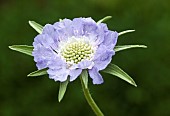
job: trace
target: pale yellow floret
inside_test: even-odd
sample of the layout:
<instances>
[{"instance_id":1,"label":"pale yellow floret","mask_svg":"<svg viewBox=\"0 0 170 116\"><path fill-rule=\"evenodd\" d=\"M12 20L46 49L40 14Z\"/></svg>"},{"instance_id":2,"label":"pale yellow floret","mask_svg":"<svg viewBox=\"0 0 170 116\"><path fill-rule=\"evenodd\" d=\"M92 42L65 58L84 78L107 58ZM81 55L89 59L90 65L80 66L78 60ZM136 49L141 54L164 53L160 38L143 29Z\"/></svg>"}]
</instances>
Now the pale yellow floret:
<instances>
[{"instance_id":1,"label":"pale yellow floret","mask_svg":"<svg viewBox=\"0 0 170 116\"><path fill-rule=\"evenodd\" d=\"M67 62L71 62L76 63L76 64L85 59L91 60L90 59L93 52L94 52L91 45L90 44L83 41L74 41L76 42L69 43L61 50L61 54L64 58L66 61Z\"/></svg>"}]
</instances>

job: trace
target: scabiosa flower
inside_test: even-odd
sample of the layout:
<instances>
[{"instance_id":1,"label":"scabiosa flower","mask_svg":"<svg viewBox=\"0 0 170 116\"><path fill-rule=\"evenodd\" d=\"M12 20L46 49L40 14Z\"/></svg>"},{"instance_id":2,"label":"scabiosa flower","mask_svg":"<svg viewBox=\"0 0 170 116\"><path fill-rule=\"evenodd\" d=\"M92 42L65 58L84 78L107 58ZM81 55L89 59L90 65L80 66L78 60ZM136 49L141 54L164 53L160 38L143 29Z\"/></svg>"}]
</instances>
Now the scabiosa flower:
<instances>
[{"instance_id":1,"label":"scabiosa flower","mask_svg":"<svg viewBox=\"0 0 170 116\"><path fill-rule=\"evenodd\" d=\"M48 24L43 27L42 33L35 37L33 44L34 48L32 53L37 66L39 70L41 69L48 68L47 73L49 74L49 78L53 79L56 81L64 82L68 79L71 81L75 80L81 73L85 68L88 72L93 81L93 84L99 84L103 83L103 79L99 72L101 70L105 69L111 61L112 57L115 53L114 48L116 44L118 36L118 33L113 31L108 30L107 25L103 23L97 23L91 18L76 18L72 20L65 19L52 25Z\"/></svg>"},{"instance_id":2,"label":"scabiosa flower","mask_svg":"<svg viewBox=\"0 0 170 116\"><path fill-rule=\"evenodd\" d=\"M39 70L32 72L27 76L39 76L44 75L48 73L50 78L60 82L58 98L59 103L63 98L65 93L69 82L75 80L79 75L81 82L82 88L86 99L88 103L94 112L98 116L104 116L100 109L94 101L89 91L88 86L88 72L92 79L94 84L99 84L103 83L103 79L99 72L100 71L116 76L135 86L137 86L134 80L125 72L121 68L116 65L111 63L112 57L116 52L132 48L148 48L144 45L120 45L114 46L116 45L118 36L135 31L133 30L126 30L118 33L113 31L108 30L107 25L101 22L108 20L112 16L107 16L100 20L96 23L93 19L89 18L76 18L72 20L67 19L61 20L52 25L50 24L45 25L44 27L34 21L29 21L30 26L34 28L40 34L34 38L33 46L23 45L15 45L9 46L10 49L32 56L34 56L34 60Z\"/></svg>"}]
</instances>

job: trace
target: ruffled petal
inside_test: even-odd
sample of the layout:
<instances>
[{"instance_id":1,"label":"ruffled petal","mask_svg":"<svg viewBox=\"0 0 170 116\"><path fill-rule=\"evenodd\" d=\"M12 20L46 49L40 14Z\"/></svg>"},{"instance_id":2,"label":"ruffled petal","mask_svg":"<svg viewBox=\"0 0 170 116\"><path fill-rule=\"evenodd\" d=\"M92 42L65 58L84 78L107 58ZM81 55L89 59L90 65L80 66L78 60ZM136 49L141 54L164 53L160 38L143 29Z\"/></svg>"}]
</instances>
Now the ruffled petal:
<instances>
[{"instance_id":1,"label":"ruffled petal","mask_svg":"<svg viewBox=\"0 0 170 116\"><path fill-rule=\"evenodd\" d=\"M43 32L41 32L45 35L47 35L53 40L49 40L53 42L50 43L50 45L54 50L57 49L58 49L59 36L57 35L59 35L57 30L55 29L53 25L49 24L46 24L43 28Z\"/></svg>"},{"instance_id":2,"label":"ruffled petal","mask_svg":"<svg viewBox=\"0 0 170 116\"><path fill-rule=\"evenodd\" d=\"M60 69L48 69L47 72L49 74L49 78L52 79L56 80L54 81L58 81L62 82L66 81L69 74L69 70L64 69L66 68L62 68Z\"/></svg>"},{"instance_id":3,"label":"ruffled petal","mask_svg":"<svg viewBox=\"0 0 170 116\"><path fill-rule=\"evenodd\" d=\"M105 33L104 42L103 40L103 45L107 46L107 49L113 50L113 49L115 46L117 42L118 34L117 32L109 31Z\"/></svg>"},{"instance_id":4,"label":"ruffled petal","mask_svg":"<svg viewBox=\"0 0 170 116\"><path fill-rule=\"evenodd\" d=\"M98 24L104 31L105 32L109 31L108 30L107 24L103 23L99 23L101 24Z\"/></svg>"},{"instance_id":5,"label":"ruffled petal","mask_svg":"<svg viewBox=\"0 0 170 116\"><path fill-rule=\"evenodd\" d=\"M102 56L103 52L105 52L107 49L107 47L103 45L102 45L98 46L98 47L94 55L93 61L94 60L95 60Z\"/></svg>"},{"instance_id":6,"label":"ruffled petal","mask_svg":"<svg viewBox=\"0 0 170 116\"><path fill-rule=\"evenodd\" d=\"M54 23L54 26L56 30L60 30L64 28L66 28L71 25L72 21L68 19L63 19L62 21Z\"/></svg>"},{"instance_id":7,"label":"ruffled petal","mask_svg":"<svg viewBox=\"0 0 170 116\"><path fill-rule=\"evenodd\" d=\"M84 60L79 63L78 64L78 68L85 69L90 69L94 66L94 62L89 60Z\"/></svg>"},{"instance_id":8,"label":"ruffled petal","mask_svg":"<svg viewBox=\"0 0 170 116\"><path fill-rule=\"evenodd\" d=\"M43 27L43 32L37 36L35 38L33 44L34 48L33 51L34 61L35 61L38 68L39 69L48 68L47 74L48 72L50 78L61 82L65 81L70 75L70 81L72 81L76 79L81 73L83 69L88 69L89 71L90 76L93 80L94 85L95 84L101 84L103 81L103 79L99 72L99 71L104 69L111 61L112 57L115 53L113 49L117 41L118 34L117 32L109 31L106 24L102 23L98 24L91 18L76 18L72 20L66 19L63 20L54 24L55 25L48 24ZM66 48L70 43L75 42L79 42L79 39L82 39L82 42L88 43L92 48L94 50L94 54L89 55L91 59L90 60L86 59L82 59L87 57L80 56L82 61L76 64L71 61L67 62L69 60L65 60L67 59L74 56L70 55L71 52L68 52L70 50L66 50L69 54L68 56L64 54L63 53L64 48ZM79 47L77 51L81 51L82 47ZM87 55L88 54L84 54L85 52L84 51L83 55ZM71 51L75 51L77 50L73 50Z\"/></svg>"},{"instance_id":9,"label":"ruffled petal","mask_svg":"<svg viewBox=\"0 0 170 116\"><path fill-rule=\"evenodd\" d=\"M55 54L53 50L49 48L46 48L40 44L37 44L34 48L32 54L34 57L34 61L38 63L36 64L38 68L39 69L46 68L47 67L49 62L54 58L55 58Z\"/></svg>"},{"instance_id":10,"label":"ruffled petal","mask_svg":"<svg viewBox=\"0 0 170 116\"><path fill-rule=\"evenodd\" d=\"M80 37L84 35L83 27L84 23L83 23L82 19L78 18L74 18L76 19L73 19L72 26L71 24L70 29L72 32L73 36L78 37Z\"/></svg>"},{"instance_id":11,"label":"ruffled petal","mask_svg":"<svg viewBox=\"0 0 170 116\"><path fill-rule=\"evenodd\" d=\"M73 69L75 70L70 70L70 81L73 81L81 74L82 70L83 69Z\"/></svg>"},{"instance_id":12,"label":"ruffled petal","mask_svg":"<svg viewBox=\"0 0 170 116\"><path fill-rule=\"evenodd\" d=\"M89 74L93 81L93 84L100 84L104 82L102 77L98 71L97 68L93 68L89 70Z\"/></svg>"},{"instance_id":13,"label":"ruffled petal","mask_svg":"<svg viewBox=\"0 0 170 116\"><path fill-rule=\"evenodd\" d=\"M96 33L97 28L98 28L96 24L93 22L85 22L83 30L86 37L87 36L91 34L93 34L97 35L99 33Z\"/></svg>"},{"instance_id":14,"label":"ruffled petal","mask_svg":"<svg viewBox=\"0 0 170 116\"><path fill-rule=\"evenodd\" d=\"M55 30L54 26L50 24L46 24L43 28L43 32L41 33L46 34L48 34L50 37L55 31Z\"/></svg>"},{"instance_id":15,"label":"ruffled petal","mask_svg":"<svg viewBox=\"0 0 170 116\"><path fill-rule=\"evenodd\" d=\"M54 43L53 37L52 39L49 35L45 34L40 34L36 36L33 43L34 48L36 48L37 44L41 44L43 47L48 48L52 48L52 46Z\"/></svg>"},{"instance_id":16,"label":"ruffled petal","mask_svg":"<svg viewBox=\"0 0 170 116\"><path fill-rule=\"evenodd\" d=\"M95 65L95 68L96 66L98 70L102 70L106 68L109 63L111 62L112 58L113 54L114 56L114 51L105 51L107 52L103 53L103 55L94 61Z\"/></svg>"},{"instance_id":17,"label":"ruffled petal","mask_svg":"<svg viewBox=\"0 0 170 116\"><path fill-rule=\"evenodd\" d=\"M54 51L51 49L42 47L41 45L37 45L35 49L34 47L32 54L34 57L34 59L36 62L40 60L45 60L43 59L49 60L55 58L53 57L54 55Z\"/></svg>"},{"instance_id":18,"label":"ruffled petal","mask_svg":"<svg viewBox=\"0 0 170 116\"><path fill-rule=\"evenodd\" d=\"M49 61L45 60L41 60L43 61L38 61L36 64L36 65L39 71L40 70L46 68L47 68L47 62Z\"/></svg>"},{"instance_id":19,"label":"ruffled petal","mask_svg":"<svg viewBox=\"0 0 170 116\"><path fill-rule=\"evenodd\" d=\"M51 69L59 69L63 67L67 67L67 65L65 61L58 56L57 55L54 59L50 60L49 64L48 62L48 67Z\"/></svg>"},{"instance_id":20,"label":"ruffled petal","mask_svg":"<svg viewBox=\"0 0 170 116\"><path fill-rule=\"evenodd\" d=\"M112 58L112 56L116 53L112 50L107 50L107 47L103 45L100 45L96 52L95 56L94 57L94 65L95 63L94 68L95 66L98 70L102 70L105 69L110 62L111 62Z\"/></svg>"}]
</instances>

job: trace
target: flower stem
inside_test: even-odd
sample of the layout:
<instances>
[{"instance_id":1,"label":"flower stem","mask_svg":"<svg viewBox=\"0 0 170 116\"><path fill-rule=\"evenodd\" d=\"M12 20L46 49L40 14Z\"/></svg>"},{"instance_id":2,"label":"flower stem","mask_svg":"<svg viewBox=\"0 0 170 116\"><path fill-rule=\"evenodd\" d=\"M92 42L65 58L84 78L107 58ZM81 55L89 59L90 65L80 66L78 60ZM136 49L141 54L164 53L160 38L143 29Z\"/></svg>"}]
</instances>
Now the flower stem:
<instances>
[{"instance_id":1,"label":"flower stem","mask_svg":"<svg viewBox=\"0 0 170 116\"><path fill-rule=\"evenodd\" d=\"M104 115L101 111L97 105L94 101L93 98L92 98L88 88L85 88L85 86L81 76L80 77L80 78L83 90L85 97L88 103L91 107L94 112L97 116L104 116Z\"/></svg>"}]
</instances>

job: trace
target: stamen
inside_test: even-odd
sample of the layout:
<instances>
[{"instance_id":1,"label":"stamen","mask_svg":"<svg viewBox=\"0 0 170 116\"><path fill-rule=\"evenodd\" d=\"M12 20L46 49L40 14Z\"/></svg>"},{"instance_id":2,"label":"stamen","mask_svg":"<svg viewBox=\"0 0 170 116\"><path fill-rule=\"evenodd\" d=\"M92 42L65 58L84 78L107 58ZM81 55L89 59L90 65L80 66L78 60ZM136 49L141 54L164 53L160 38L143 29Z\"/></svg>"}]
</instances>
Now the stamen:
<instances>
[{"instance_id":1,"label":"stamen","mask_svg":"<svg viewBox=\"0 0 170 116\"><path fill-rule=\"evenodd\" d=\"M76 64L85 59L90 59L93 52L94 52L91 45L83 41L75 41L77 42L68 43L65 48L64 47L61 51L61 54L64 58L66 61L67 62L71 62L76 63Z\"/></svg>"}]
</instances>

